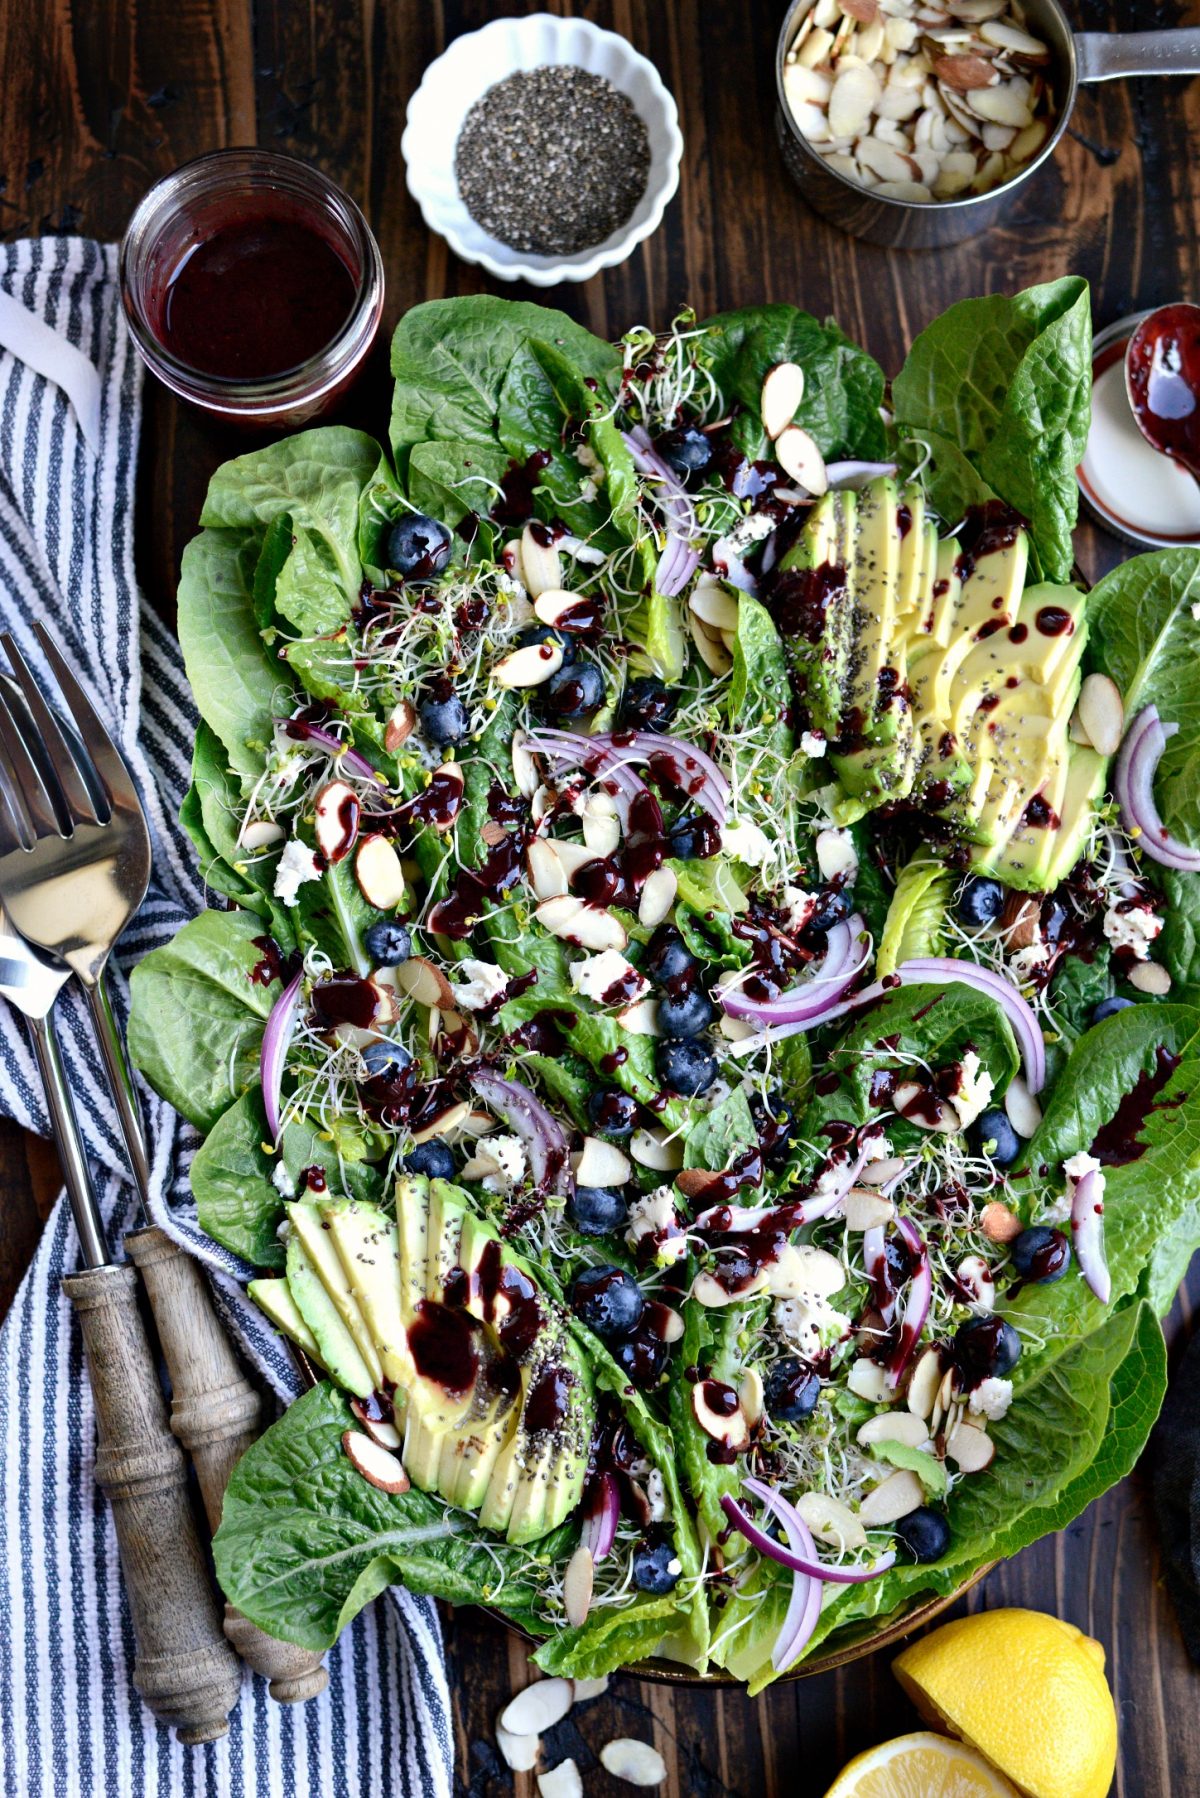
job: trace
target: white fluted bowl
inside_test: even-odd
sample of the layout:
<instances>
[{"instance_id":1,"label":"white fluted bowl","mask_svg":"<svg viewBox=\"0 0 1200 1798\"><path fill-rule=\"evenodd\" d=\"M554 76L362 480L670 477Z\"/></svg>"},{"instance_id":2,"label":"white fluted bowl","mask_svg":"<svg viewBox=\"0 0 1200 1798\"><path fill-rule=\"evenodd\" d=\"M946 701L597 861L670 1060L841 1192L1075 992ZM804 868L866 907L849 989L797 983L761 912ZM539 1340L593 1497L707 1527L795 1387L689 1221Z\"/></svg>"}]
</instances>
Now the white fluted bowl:
<instances>
[{"instance_id":1,"label":"white fluted bowl","mask_svg":"<svg viewBox=\"0 0 1200 1798\"><path fill-rule=\"evenodd\" d=\"M497 278L548 287L562 281L581 281L620 262L657 229L678 184L682 145L676 105L653 65L620 36L580 19L543 14L495 20L480 30L459 37L428 68L409 104L402 146L409 188L429 229L442 236L461 259L481 265ZM546 65L573 65L607 79L630 99L648 129L650 164L645 192L628 221L603 242L568 257L538 256L511 248L484 231L472 218L460 196L454 172L455 145L466 114L485 91L514 73Z\"/></svg>"}]
</instances>

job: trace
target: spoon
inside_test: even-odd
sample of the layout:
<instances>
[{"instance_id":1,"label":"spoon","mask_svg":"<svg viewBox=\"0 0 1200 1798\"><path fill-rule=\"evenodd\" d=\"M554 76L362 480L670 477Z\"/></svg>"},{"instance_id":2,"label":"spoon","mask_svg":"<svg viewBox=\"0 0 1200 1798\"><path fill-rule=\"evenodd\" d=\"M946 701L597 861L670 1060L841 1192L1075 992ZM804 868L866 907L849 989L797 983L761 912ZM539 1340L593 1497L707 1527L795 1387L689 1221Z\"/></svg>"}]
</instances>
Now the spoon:
<instances>
[{"instance_id":1,"label":"spoon","mask_svg":"<svg viewBox=\"0 0 1200 1798\"><path fill-rule=\"evenodd\" d=\"M1200 306L1181 302L1154 309L1138 326L1126 347L1125 376L1130 406L1142 435L1152 447L1184 466L1200 484Z\"/></svg>"}]
</instances>

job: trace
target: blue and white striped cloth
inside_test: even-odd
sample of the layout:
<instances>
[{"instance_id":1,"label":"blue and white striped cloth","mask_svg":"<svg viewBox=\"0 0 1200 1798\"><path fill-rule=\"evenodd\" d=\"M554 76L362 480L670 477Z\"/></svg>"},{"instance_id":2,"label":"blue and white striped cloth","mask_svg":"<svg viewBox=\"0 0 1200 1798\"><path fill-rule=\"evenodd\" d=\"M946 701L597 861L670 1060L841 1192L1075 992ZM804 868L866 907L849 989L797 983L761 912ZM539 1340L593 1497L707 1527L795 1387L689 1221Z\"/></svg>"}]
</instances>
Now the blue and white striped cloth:
<instances>
[{"instance_id":1,"label":"blue and white striped cloth","mask_svg":"<svg viewBox=\"0 0 1200 1798\"><path fill-rule=\"evenodd\" d=\"M281 1707L268 1698L265 1682L249 1674L225 1740L189 1750L153 1718L132 1687L133 1642L110 1515L93 1478L94 1423L78 1330L59 1281L77 1265L77 1242L66 1201L61 1196L0 1335L0 1789L9 1798L116 1798L199 1793L250 1798L437 1798L452 1791L452 1735L439 1629L433 1602L397 1590L360 1616L329 1655L330 1687L305 1707ZM122 320L115 247L61 237L0 246L0 287L86 354L101 377L99 454L93 455L62 389L0 349L0 624L14 633L31 667L46 676L30 620L47 620L111 726L142 794L154 843L154 876L147 899L114 959L114 1000L123 1017L128 1001L127 970L204 905L195 857L176 817L188 780L195 720L176 642L137 594L132 534L142 371ZM233 1332L283 1400L296 1395L295 1370L236 1283L242 1268L198 1232L186 1177L196 1138L163 1101L144 1093L158 1222L211 1265L215 1290ZM135 1222L132 1191L84 1008L69 988L58 1006L59 1032L111 1242ZM0 1108L32 1131L48 1134L46 1108L21 1021L4 1006L0 1042Z\"/></svg>"}]
</instances>

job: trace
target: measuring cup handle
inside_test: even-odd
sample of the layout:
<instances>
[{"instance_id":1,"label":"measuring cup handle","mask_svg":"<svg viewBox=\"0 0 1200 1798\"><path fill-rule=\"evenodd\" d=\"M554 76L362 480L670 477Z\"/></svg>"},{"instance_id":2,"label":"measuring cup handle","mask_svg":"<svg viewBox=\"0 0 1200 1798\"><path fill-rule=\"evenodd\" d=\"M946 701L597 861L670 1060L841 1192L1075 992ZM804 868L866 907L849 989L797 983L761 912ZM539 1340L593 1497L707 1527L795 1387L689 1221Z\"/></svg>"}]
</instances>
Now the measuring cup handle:
<instances>
[{"instance_id":1,"label":"measuring cup handle","mask_svg":"<svg viewBox=\"0 0 1200 1798\"><path fill-rule=\"evenodd\" d=\"M1200 27L1194 27L1131 33L1077 33L1074 38L1080 84L1090 84L1123 77L1155 75L1184 75L1200 73Z\"/></svg>"}]
</instances>

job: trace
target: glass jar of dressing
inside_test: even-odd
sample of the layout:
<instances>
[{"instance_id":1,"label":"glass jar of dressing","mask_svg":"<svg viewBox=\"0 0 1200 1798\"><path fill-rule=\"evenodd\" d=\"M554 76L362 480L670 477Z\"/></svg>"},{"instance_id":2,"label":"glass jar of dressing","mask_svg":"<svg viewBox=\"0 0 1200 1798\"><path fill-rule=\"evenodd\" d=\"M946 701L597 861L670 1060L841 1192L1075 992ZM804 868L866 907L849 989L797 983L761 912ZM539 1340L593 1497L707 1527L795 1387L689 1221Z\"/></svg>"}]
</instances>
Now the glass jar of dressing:
<instances>
[{"instance_id":1,"label":"glass jar of dressing","mask_svg":"<svg viewBox=\"0 0 1200 1798\"><path fill-rule=\"evenodd\" d=\"M382 313L385 281L378 246L358 206L321 172L293 158L256 149L232 149L198 157L155 183L136 208L121 246L120 266L124 307L136 346L147 366L178 396L228 421L277 429L295 428L324 414L348 389L373 343Z\"/></svg>"}]
</instances>

